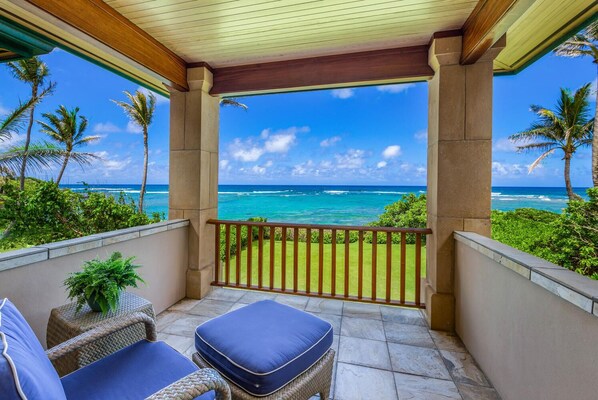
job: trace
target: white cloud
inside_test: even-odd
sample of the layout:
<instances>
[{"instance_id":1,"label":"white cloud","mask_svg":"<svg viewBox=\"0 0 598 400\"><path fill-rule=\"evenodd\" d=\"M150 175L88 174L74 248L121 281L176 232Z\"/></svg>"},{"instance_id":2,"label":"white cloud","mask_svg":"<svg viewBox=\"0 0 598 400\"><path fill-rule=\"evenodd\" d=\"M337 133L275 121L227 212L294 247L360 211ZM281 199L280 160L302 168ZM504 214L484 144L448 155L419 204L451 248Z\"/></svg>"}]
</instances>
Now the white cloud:
<instances>
[{"instance_id":1,"label":"white cloud","mask_svg":"<svg viewBox=\"0 0 598 400\"><path fill-rule=\"evenodd\" d=\"M524 165L515 163L516 164L509 163L505 163L494 161L496 162L492 162L492 172L494 176L506 177L509 176L517 176L522 175L527 173L528 167Z\"/></svg>"},{"instance_id":2,"label":"white cloud","mask_svg":"<svg viewBox=\"0 0 598 400\"><path fill-rule=\"evenodd\" d=\"M343 88L341 89L335 89L331 91L331 95L336 98L342 99L346 99L350 98L354 96L354 90L350 88Z\"/></svg>"},{"instance_id":3,"label":"white cloud","mask_svg":"<svg viewBox=\"0 0 598 400\"><path fill-rule=\"evenodd\" d=\"M401 147L398 145L393 145L386 147L382 153L382 156L387 159L395 158L396 157L401 155Z\"/></svg>"},{"instance_id":4,"label":"white cloud","mask_svg":"<svg viewBox=\"0 0 598 400\"><path fill-rule=\"evenodd\" d=\"M591 86L591 93L595 94L598 90L598 78L595 78Z\"/></svg>"},{"instance_id":5,"label":"white cloud","mask_svg":"<svg viewBox=\"0 0 598 400\"><path fill-rule=\"evenodd\" d=\"M266 171L266 169L265 167L261 167L257 165L256 165L252 167L251 171L256 174L259 175L264 175Z\"/></svg>"},{"instance_id":6,"label":"white cloud","mask_svg":"<svg viewBox=\"0 0 598 400\"><path fill-rule=\"evenodd\" d=\"M115 133L122 132L122 129L114 124L110 122L107 122L103 123L97 123L93 126L92 131L95 133Z\"/></svg>"},{"instance_id":7,"label":"white cloud","mask_svg":"<svg viewBox=\"0 0 598 400\"><path fill-rule=\"evenodd\" d=\"M232 168L231 167L229 160L223 159L224 160L220 160L219 163L220 169L224 171L228 171Z\"/></svg>"},{"instance_id":8,"label":"white cloud","mask_svg":"<svg viewBox=\"0 0 598 400\"><path fill-rule=\"evenodd\" d=\"M1 141L0 142L0 150L6 150L12 147L20 144L25 140L26 136L25 134L12 134L7 140Z\"/></svg>"},{"instance_id":9,"label":"white cloud","mask_svg":"<svg viewBox=\"0 0 598 400\"><path fill-rule=\"evenodd\" d=\"M422 130L420 131L419 131L414 134L414 138L418 141L422 142L427 141L428 134L427 130Z\"/></svg>"},{"instance_id":10,"label":"white cloud","mask_svg":"<svg viewBox=\"0 0 598 400\"><path fill-rule=\"evenodd\" d=\"M232 155L235 159L246 162L252 162L256 161L264 154L264 150L257 147L253 147L248 149L240 149L233 151Z\"/></svg>"},{"instance_id":11,"label":"white cloud","mask_svg":"<svg viewBox=\"0 0 598 400\"><path fill-rule=\"evenodd\" d=\"M125 159L119 159L116 157L112 157L108 152L104 151L101 151L93 153L100 158L99 160L102 168L108 171L120 171L127 167L127 166L131 164L131 158L129 157Z\"/></svg>"},{"instance_id":12,"label":"white cloud","mask_svg":"<svg viewBox=\"0 0 598 400\"><path fill-rule=\"evenodd\" d=\"M494 141L493 150L493 151L502 152L515 152L517 151L517 147L513 141L512 141L508 138L504 138Z\"/></svg>"},{"instance_id":13,"label":"white cloud","mask_svg":"<svg viewBox=\"0 0 598 400\"><path fill-rule=\"evenodd\" d=\"M142 127L132 121L129 121L127 125L126 130L129 133L138 134L143 132Z\"/></svg>"},{"instance_id":14,"label":"white cloud","mask_svg":"<svg viewBox=\"0 0 598 400\"><path fill-rule=\"evenodd\" d=\"M255 162L263 155L267 153L275 153L284 154L288 152L292 146L296 144L296 138L298 133L302 133L309 132L309 127L292 127L285 129L272 132L268 129L263 130L260 135L259 139L264 141L262 145L258 144L254 139L250 138L243 141L237 137L229 147L230 153L234 159L246 162Z\"/></svg>"},{"instance_id":15,"label":"white cloud","mask_svg":"<svg viewBox=\"0 0 598 400\"><path fill-rule=\"evenodd\" d=\"M284 134L271 135L265 143L264 146L265 151L271 153L286 153L292 147L295 142L296 137L295 133L286 133Z\"/></svg>"},{"instance_id":16,"label":"white cloud","mask_svg":"<svg viewBox=\"0 0 598 400\"><path fill-rule=\"evenodd\" d=\"M329 138L328 138L321 141L320 144L321 147L329 147L333 146L340 141L341 141L341 137L339 136L334 136Z\"/></svg>"},{"instance_id":17,"label":"white cloud","mask_svg":"<svg viewBox=\"0 0 598 400\"><path fill-rule=\"evenodd\" d=\"M395 94L407 91L410 88L415 86L415 84L413 83L406 83L402 84L395 84L389 85L377 86L377 90L382 92Z\"/></svg>"},{"instance_id":18,"label":"white cloud","mask_svg":"<svg viewBox=\"0 0 598 400\"><path fill-rule=\"evenodd\" d=\"M387 162L385 161L381 161L377 163L377 168L383 168L387 166Z\"/></svg>"},{"instance_id":19,"label":"white cloud","mask_svg":"<svg viewBox=\"0 0 598 400\"><path fill-rule=\"evenodd\" d=\"M156 99L156 105L169 104L170 100L166 97L162 96L162 95L155 92L153 92L141 86L137 88L137 91L139 91L147 95L149 95L149 93L153 93L155 95Z\"/></svg>"},{"instance_id":20,"label":"white cloud","mask_svg":"<svg viewBox=\"0 0 598 400\"><path fill-rule=\"evenodd\" d=\"M346 153L342 154L335 154L336 163L336 167L340 169L356 169L360 168L364 165L365 161L364 157L366 153L362 150L356 149L349 149Z\"/></svg>"}]
</instances>

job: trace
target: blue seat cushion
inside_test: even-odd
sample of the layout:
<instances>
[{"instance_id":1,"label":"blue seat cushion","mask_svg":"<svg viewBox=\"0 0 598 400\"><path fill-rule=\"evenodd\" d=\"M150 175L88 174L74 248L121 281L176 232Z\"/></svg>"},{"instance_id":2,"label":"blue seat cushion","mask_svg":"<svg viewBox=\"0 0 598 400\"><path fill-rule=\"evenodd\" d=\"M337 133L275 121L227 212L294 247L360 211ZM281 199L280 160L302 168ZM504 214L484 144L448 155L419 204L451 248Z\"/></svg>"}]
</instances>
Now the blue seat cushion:
<instances>
[{"instance_id":1,"label":"blue seat cushion","mask_svg":"<svg viewBox=\"0 0 598 400\"><path fill-rule=\"evenodd\" d=\"M268 300L251 304L208 321L196 328L195 345L200 356L210 365L247 392L255 396L267 396L283 387L318 361L331 348L333 337L333 330L330 323L305 312Z\"/></svg>"},{"instance_id":2,"label":"blue seat cushion","mask_svg":"<svg viewBox=\"0 0 598 400\"><path fill-rule=\"evenodd\" d=\"M59 400L66 398L58 375L45 353L39 341L25 319L13 304L7 299L0 299L0 398L4 400L25 399L54 399Z\"/></svg>"},{"instance_id":3,"label":"blue seat cushion","mask_svg":"<svg viewBox=\"0 0 598 400\"><path fill-rule=\"evenodd\" d=\"M151 342L142 340L106 357L63 377L62 382L67 399L80 400L97 400L120 399L124 400L139 399L144 399L163 388L191 373L198 370L194 363L163 342ZM199 400L212 400L216 397L212 391L195 398Z\"/></svg>"}]
</instances>

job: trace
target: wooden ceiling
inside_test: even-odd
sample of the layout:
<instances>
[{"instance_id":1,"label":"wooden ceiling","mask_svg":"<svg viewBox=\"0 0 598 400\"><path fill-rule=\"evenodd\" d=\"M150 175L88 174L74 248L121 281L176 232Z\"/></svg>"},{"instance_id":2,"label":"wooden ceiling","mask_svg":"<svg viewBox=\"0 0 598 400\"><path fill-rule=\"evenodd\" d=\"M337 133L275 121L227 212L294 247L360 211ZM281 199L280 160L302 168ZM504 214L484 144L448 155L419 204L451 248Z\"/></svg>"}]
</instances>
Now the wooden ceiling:
<instances>
[{"instance_id":1,"label":"wooden ceiling","mask_svg":"<svg viewBox=\"0 0 598 400\"><path fill-rule=\"evenodd\" d=\"M150 1L128 0L106 0L106 3L179 55L188 62L205 62L215 68L301 58L426 44L434 32L459 29L477 4L477 0L329 0L322 1L306 0L205 0L201 1L185 0L160 0Z\"/></svg>"},{"instance_id":2,"label":"wooden ceiling","mask_svg":"<svg viewBox=\"0 0 598 400\"><path fill-rule=\"evenodd\" d=\"M215 94L233 94L385 82L428 79L430 75L425 53L432 36L448 32L453 35L463 35L463 64L473 63L506 32L508 44L495 61L495 72L513 72L525 66L598 14L598 2L594 0L104 0L0 0L0 14L55 41L60 45L134 79L158 91L167 92L163 85L181 90L187 90L186 67L207 64L215 72Z\"/></svg>"}]
</instances>

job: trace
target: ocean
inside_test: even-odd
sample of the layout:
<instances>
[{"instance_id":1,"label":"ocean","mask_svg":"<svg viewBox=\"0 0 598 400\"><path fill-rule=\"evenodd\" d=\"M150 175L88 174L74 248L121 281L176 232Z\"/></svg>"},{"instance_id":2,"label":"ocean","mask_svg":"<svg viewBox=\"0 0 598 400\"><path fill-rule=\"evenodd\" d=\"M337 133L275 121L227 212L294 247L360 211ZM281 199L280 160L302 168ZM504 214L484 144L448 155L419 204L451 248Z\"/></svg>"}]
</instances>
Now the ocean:
<instances>
[{"instance_id":1,"label":"ocean","mask_svg":"<svg viewBox=\"0 0 598 400\"><path fill-rule=\"evenodd\" d=\"M384 210L385 206L400 199L402 195L410 193L420 194L425 193L426 187L410 186L327 186L219 185L219 219L244 220L256 216L265 217L272 221L304 223L362 225L374 221ZM493 187L492 192L492 208L503 211L526 207L551 211L560 213L567 203L565 188L529 187ZM147 213L158 212L168 215L168 185L148 185L145 200ZM89 185L89 190L118 195L121 191L137 201L141 185L105 185ZM84 191L83 185L64 185L76 191ZM576 193L585 196L585 189L577 188Z\"/></svg>"}]
</instances>

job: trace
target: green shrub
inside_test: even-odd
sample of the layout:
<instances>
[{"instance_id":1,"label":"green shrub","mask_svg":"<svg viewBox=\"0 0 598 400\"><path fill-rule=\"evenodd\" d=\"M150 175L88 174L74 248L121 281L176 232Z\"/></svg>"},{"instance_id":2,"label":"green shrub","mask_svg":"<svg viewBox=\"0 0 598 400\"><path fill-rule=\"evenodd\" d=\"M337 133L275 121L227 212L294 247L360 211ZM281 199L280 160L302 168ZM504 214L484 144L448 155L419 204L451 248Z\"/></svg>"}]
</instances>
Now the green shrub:
<instances>
[{"instance_id":1,"label":"green shrub","mask_svg":"<svg viewBox=\"0 0 598 400\"><path fill-rule=\"evenodd\" d=\"M150 217L139 211L133 200L126 197L122 193L117 197L98 192L77 193L67 189L59 188L54 182L30 181L24 191L20 191L16 181L6 181L0 188L0 225L4 230L0 243L0 250L7 250L80 237L108 231L159 222L162 217L157 213Z\"/></svg>"},{"instance_id":2,"label":"green shrub","mask_svg":"<svg viewBox=\"0 0 598 400\"><path fill-rule=\"evenodd\" d=\"M418 196L414 194L402 195L401 199L389 205L385 206L385 212L379 216L378 221L373 222L370 226L391 227L422 228L427 228L426 194L422 194ZM415 234L406 234L406 242L410 244L415 244ZM400 235L393 235L393 243L400 243ZM423 236L422 243L425 243L425 236ZM371 244L371 233L369 241ZM377 242L380 243L380 238Z\"/></svg>"},{"instance_id":3,"label":"green shrub","mask_svg":"<svg viewBox=\"0 0 598 400\"><path fill-rule=\"evenodd\" d=\"M598 188L592 188L587 191L589 201L578 200L569 202L567 207L555 225L552 245L553 255L552 260L558 264L598 280Z\"/></svg>"}]
</instances>

